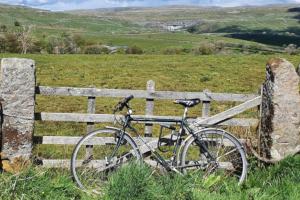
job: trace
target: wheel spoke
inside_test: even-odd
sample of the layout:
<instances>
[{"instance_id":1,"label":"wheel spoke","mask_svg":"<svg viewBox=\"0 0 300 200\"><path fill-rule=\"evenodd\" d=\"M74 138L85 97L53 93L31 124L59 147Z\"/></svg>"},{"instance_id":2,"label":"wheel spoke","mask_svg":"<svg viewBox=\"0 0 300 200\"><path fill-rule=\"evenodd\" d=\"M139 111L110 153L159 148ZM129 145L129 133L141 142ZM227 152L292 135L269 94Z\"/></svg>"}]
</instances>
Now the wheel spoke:
<instances>
[{"instance_id":1,"label":"wheel spoke","mask_svg":"<svg viewBox=\"0 0 300 200\"><path fill-rule=\"evenodd\" d=\"M108 178L112 172L118 169L132 160L140 159L142 158L140 154L137 146L133 139L128 135L124 133L124 141L122 141L121 145L116 148L117 142L112 142L112 139L116 137L121 134L117 131L110 129L101 129L90 133L81 139L74 149L72 157L71 168L72 174L74 179L79 187L86 190L91 191L99 191L101 186ZM89 155L87 157L87 148L90 147L86 144L91 144L91 142L93 146L92 151L88 151ZM109 140L109 143L105 142Z\"/></svg>"},{"instance_id":2,"label":"wheel spoke","mask_svg":"<svg viewBox=\"0 0 300 200\"><path fill-rule=\"evenodd\" d=\"M247 163L245 154L243 150L242 146L238 140L225 131L220 129L208 129L199 131L197 137L191 137L185 144L182 150L181 155L181 163L183 172L187 170L199 170L199 167L203 172L203 177L207 177L211 174L217 174L222 177L233 176L238 178L239 184L245 179L247 170Z\"/></svg>"},{"instance_id":3,"label":"wheel spoke","mask_svg":"<svg viewBox=\"0 0 300 200\"><path fill-rule=\"evenodd\" d=\"M234 148L234 149L216 158L217 161L222 157L226 156L236 151L237 149L238 148Z\"/></svg>"}]
</instances>

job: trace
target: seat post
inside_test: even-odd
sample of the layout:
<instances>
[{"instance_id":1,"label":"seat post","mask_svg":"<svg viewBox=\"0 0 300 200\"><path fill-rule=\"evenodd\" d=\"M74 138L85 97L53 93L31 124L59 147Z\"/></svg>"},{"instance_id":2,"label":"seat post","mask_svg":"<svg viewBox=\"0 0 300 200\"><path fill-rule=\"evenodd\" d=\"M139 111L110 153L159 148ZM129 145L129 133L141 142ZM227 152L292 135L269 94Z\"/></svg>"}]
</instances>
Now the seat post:
<instances>
[{"instance_id":1,"label":"seat post","mask_svg":"<svg viewBox=\"0 0 300 200\"><path fill-rule=\"evenodd\" d=\"M188 109L188 107L185 107L183 117L183 119L186 118Z\"/></svg>"}]
</instances>

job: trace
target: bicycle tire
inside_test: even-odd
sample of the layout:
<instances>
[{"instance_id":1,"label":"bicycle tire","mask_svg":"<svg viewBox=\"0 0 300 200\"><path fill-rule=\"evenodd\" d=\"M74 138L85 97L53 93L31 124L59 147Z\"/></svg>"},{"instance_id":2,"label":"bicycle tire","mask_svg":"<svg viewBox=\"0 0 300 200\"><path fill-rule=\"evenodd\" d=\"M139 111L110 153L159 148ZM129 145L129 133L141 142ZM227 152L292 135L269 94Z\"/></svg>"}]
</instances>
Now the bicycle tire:
<instances>
[{"instance_id":1,"label":"bicycle tire","mask_svg":"<svg viewBox=\"0 0 300 200\"><path fill-rule=\"evenodd\" d=\"M221 129L211 128L203 129L196 133L196 137L191 136L185 143L182 149L180 159L180 163L183 173L187 173L189 171L188 169L200 171L203 173L203 177L207 177L213 174L224 178L230 175L235 175L238 179L238 184L242 184L246 177L248 164L246 158L246 154L242 145L233 135ZM214 159L207 159L209 153ZM200 140L202 141L202 143L196 142Z\"/></svg>"},{"instance_id":2,"label":"bicycle tire","mask_svg":"<svg viewBox=\"0 0 300 200\"><path fill-rule=\"evenodd\" d=\"M117 129L99 129L85 135L77 144L74 149L72 154L71 163L71 171L73 179L76 183L78 187L86 191L90 191L96 193L100 193L102 184L107 181L110 174L120 168L124 164L128 163L131 161L139 161L142 157L138 148L136 144L132 138L126 133L124 133L124 139L117 151L115 155L111 160L111 164L108 164L108 159L111 155L118 141L120 136L121 130Z\"/></svg>"}]
</instances>

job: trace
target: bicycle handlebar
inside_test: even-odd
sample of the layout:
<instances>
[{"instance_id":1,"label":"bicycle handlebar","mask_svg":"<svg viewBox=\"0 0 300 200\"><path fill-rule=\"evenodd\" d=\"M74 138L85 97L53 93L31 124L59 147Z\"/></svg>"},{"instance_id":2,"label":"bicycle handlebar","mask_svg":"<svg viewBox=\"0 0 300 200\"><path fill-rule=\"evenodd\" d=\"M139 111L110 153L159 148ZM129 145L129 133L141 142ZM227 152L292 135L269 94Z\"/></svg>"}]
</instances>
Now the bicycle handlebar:
<instances>
[{"instance_id":1,"label":"bicycle handlebar","mask_svg":"<svg viewBox=\"0 0 300 200\"><path fill-rule=\"evenodd\" d=\"M134 97L135 96L132 95L128 96L124 98L120 101L118 103L115 107L114 112L114 113L118 111L122 111L125 106L128 108L129 106L128 107L128 102L134 98Z\"/></svg>"}]
</instances>

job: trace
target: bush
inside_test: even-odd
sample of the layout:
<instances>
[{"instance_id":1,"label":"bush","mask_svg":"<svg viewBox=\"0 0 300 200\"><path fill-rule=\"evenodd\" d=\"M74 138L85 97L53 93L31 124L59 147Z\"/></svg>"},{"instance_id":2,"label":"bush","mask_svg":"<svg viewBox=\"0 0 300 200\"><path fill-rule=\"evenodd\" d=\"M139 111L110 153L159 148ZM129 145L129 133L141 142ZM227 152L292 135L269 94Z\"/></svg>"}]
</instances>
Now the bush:
<instances>
[{"instance_id":1,"label":"bush","mask_svg":"<svg viewBox=\"0 0 300 200\"><path fill-rule=\"evenodd\" d=\"M0 53L4 53L6 48L6 41L4 37L0 36Z\"/></svg>"},{"instance_id":2,"label":"bush","mask_svg":"<svg viewBox=\"0 0 300 200\"><path fill-rule=\"evenodd\" d=\"M61 39L61 38L54 36L50 36L47 40L46 48L48 53L58 54L63 53L64 49L64 45L62 40Z\"/></svg>"},{"instance_id":3,"label":"bush","mask_svg":"<svg viewBox=\"0 0 300 200\"><path fill-rule=\"evenodd\" d=\"M133 47L128 47L125 52L127 54L143 54L144 53L142 49L136 46L131 46Z\"/></svg>"},{"instance_id":4,"label":"bush","mask_svg":"<svg viewBox=\"0 0 300 200\"><path fill-rule=\"evenodd\" d=\"M41 41L37 40L39 41L34 41L33 44L28 51L28 52L33 53L41 53L43 50L44 48L45 50L47 45L46 42L42 40Z\"/></svg>"},{"instance_id":5,"label":"bush","mask_svg":"<svg viewBox=\"0 0 300 200\"><path fill-rule=\"evenodd\" d=\"M14 24L14 26L18 27L21 26L20 22L19 21L15 21Z\"/></svg>"},{"instance_id":6,"label":"bush","mask_svg":"<svg viewBox=\"0 0 300 200\"><path fill-rule=\"evenodd\" d=\"M163 49L163 54L168 55L176 55L183 54L187 54L191 52L191 49L185 48L168 48L164 50Z\"/></svg>"},{"instance_id":7,"label":"bush","mask_svg":"<svg viewBox=\"0 0 300 200\"><path fill-rule=\"evenodd\" d=\"M77 34L74 34L72 38L75 43L78 47L84 47L86 45L86 41L85 40L81 35Z\"/></svg>"},{"instance_id":8,"label":"bush","mask_svg":"<svg viewBox=\"0 0 300 200\"><path fill-rule=\"evenodd\" d=\"M295 55L299 54L300 50L300 49L296 47L298 46L294 44L290 44L283 50L290 55Z\"/></svg>"},{"instance_id":9,"label":"bush","mask_svg":"<svg viewBox=\"0 0 300 200\"><path fill-rule=\"evenodd\" d=\"M102 47L98 45L89 45L91 46L87 46L84 51L85 54L101 54L101 49Z\"/></svg>"},{"instance_id":10,"label":"bush","mask_svg":"<svg viewBox=\"0 0 300 200\"><path fill-rule=\"evenodd\" d=\"M7 32L7 26L5 25L1 25L0 27L0 31L3 32Z\"/></svg>"},{"instance_id":11,"label":"bush","mask_svg":"<svg viewBox=\"0 0 300 200\"><path fill-rule=\"evenodd\" d=\"M216 52L216 48L215 44L211 43L202 43L199 48L195 50L195 54L200 55L210 55L215 53Z\"/></svg>"},{"instance_id":12,"label":"bush","mask_svg":"<svg viewBox=\"0 0 300 200\"><path fill-rule=\"evenodd\" d=\"M177 48L168 48L164 50L163 49L163 54L168 55L172 55L181 54L181 50Z\"/></svg>"},{"instance_id":13,"label":"bush","mask_svg":"<svg viewBox=\"0 0 300 200\"><path fill-rule=\"evenodd\" d=\"M17 35L14 33L6 33L5 36L5 40L6 46L5 50L10 53L20 53L21 49L20 51L20 46Z\"/></svg>"}]
</instances>

